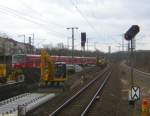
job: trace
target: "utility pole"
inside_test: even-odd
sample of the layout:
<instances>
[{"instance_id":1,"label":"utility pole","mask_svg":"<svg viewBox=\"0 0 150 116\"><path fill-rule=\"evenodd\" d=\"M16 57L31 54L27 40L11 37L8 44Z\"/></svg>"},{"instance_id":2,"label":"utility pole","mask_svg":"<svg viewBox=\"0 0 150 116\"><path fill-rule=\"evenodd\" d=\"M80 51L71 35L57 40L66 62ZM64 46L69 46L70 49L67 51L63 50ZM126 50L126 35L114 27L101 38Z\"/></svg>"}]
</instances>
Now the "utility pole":
<instances>
[{"instance_id":1,"label":"utility pole","mask_svg":"<svg viewBox=\"0 0 150 116\"><path fill-rule=\"evenodd\" d=\"M34 38L35 36L34 33L28 35L32 35L32 37L31 44L29 41L30 44L34 46ZM31 38L31 37L30 36L30 38Z\"/></svg>"},{"instance_id":2,"label":"utility pole","mask_svg":"<svg viewBox=\"0 0 150 116\"><path fill-rule=\"evenodd\" d=\"M23 39L24 49L24 53L26 53L26 48L25 41L26 43L25 38L25 34L22 34L17 36L22 37L23 37L24 41Z\"/></svg>"},{"instance_id":3,"label":"utility pole","mask_svg":"<svg viewBox=\"0 0 150 116\"><path fill-rule=\"evenodd\" d=\"M32 39L31 36L29 36L29 40L30 48L30 53L32 53L33 52L34 54L34 33L33 33L29 35L33 35L32 36Z\"/></svg>"},{"instance_id":4,"label":"utility pole","mask_svg":"<svg viewBox=\"0 0 150 116\"><path fill-rule=\"evenodd\" d=\"M71 27L66 29L69 29L67 30L71 29L72 31L72 63L73 65L74 57L74 30L79 28L77 27Z\"/></svg>"},{"instance_id":5,"label":"utility pole","mask_svg":"<svg viewBox=\"0 0 150 116\"><path fill-rule=\"evenodd\" d=\"M33 32L32 36L33 36L32 40L32 44L34 47L34 42L35 36Z\"/></svg>"},{"instance_id":6,"label":"utility pole","mask_svg":"<svg viewBox=\"0 0 150 116\"><path fill-rule=\"evenodd\" d=\"M98 43L94 42L94 48L96 52L96 44Z\"/></svg>"}]
</instances>

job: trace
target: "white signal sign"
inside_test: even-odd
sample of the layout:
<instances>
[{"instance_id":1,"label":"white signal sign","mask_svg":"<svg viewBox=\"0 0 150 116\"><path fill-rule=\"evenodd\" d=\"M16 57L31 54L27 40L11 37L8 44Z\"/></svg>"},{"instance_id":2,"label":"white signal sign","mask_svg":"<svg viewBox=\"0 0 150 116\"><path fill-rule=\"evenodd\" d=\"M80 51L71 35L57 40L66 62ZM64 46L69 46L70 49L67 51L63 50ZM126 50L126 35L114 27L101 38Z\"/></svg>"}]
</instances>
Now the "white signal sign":
<instances>
[{"instance_id":1,"label":"white signal sign","mask_svg":"<svg viewBox=\"0 0 150 116\"><path fill-rule=\"evenodd\" d=\"M131 99L134 100L139 100L140 98L140 88L136 86L133 86L131 89Z\"/></svg>"}]
</instances>

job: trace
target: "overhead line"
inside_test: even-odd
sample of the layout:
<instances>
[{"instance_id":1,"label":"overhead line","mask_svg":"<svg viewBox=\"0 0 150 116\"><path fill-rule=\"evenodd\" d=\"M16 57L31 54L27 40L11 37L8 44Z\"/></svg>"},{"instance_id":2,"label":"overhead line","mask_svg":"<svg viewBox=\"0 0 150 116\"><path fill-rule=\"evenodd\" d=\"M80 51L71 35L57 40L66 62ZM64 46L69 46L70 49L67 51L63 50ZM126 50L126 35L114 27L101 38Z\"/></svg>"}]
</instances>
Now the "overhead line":
<instances>
[{"instance_id":1,"label":"overhead line","mask_svg":"<svg viewBox=\"0 0 150 116\"><path fill-rule=\"evenodd\" d=\"M33 20L33 19L29 17L30 18L26 18L29 16L24 16L17 13L20 13L12 9L5 7L1 7L0 5L0 9L2 12L3 14L4 12L7 13L11 14L11 15L16 17L19 18L20 18L26 21L30 22L34 24L39 25L48 29L48 30L52 30L48 27L46 26L48 25L43 24ZM49 31L49 32L53 32L58 34L58 33L64 36L65 38L65 35L59 32L57 32L53 30L54 31ZM54 35L55 34L53 34L53 35ZM57 34L57 36L58 36L58 35ZM51 34L52 34L52 33L51 33Z\"/></svg>"},{"instance_id":2,"label":"overhead line","mask_svg":"<svg viewBox=\"0 0 150 116\"><path fill-rule=\"evenodd\" d=\"M40 24L40 27L41 25L45 26L46 28L47 24L46 23L43 23L44 21L42 21L42 23L39 22L38 20L36 22L34 18L32 18L26 15L23 15L21 14L22 13L13 9L3 6L0 5L0 7L2 10L4 10L4 11L7 10L7 12L11 12L11 13L16 15L16 17L22 18L22 19L36 24ZM53 32L55 32L55 33L59 33L63 35L66 36L62 33L53 30L51 28L49 30L52 30ZM37 22L38 21L38 22Z\"/></svg>"},{"instance_id":3,"label":"overhead line","mask_svg":"<svg viewBox=\"0 0 150 116\"><path fill-rule=\"evenodd\" d=\"M31 10L35 13L39 15L41 18L41 16L44 17L45 20L49 20L49 18L45 16L41 13L34 9L30 6L21 0L17 0L20 2L21 2L22 5L27 8ZM51 20L52 24L56 25L61 28L65 28L65 26L55 23L52 21ZM42 20L41 19L41 21L42 21Z\"/></svg>"},{"instance_id":4,"label":"overhead line","mask_svg":"<svg viewBox=\"0 0 150 116\"><path fill-rule=\"evenodd\" d=\"M99 35L97 31L94 27L88 20L82 12L72 0L69 1L72 3L72 4L83 18L87 23L93 30L99 37Z\"/></svg>"}]
</instances>

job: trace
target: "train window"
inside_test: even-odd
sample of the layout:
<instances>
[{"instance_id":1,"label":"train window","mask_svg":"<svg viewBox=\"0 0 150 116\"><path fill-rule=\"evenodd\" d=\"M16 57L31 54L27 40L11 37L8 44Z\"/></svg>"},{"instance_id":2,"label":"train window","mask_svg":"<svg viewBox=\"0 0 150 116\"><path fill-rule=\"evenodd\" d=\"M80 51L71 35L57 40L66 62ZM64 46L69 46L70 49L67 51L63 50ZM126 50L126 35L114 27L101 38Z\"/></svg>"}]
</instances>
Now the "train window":
<instances>
[{"instance_id":1,"label":"train window","mask_svg":"<svg viewBox=\"0 0 150 116\"><path fill-rule=\"evenodd\" d=\"M66 64L56 63L55 66L55 76L58 77L62 77L60 76L65 77L66 71Z\"/></svg>"},{"instance_id":2,"label":"train window","mask_svg":"<svg viewBox=\"0 0 150 116\"><path fill-rule=\"evenodd\" d=\"M20 63L24 61L25 57L25 55L23 54L19 54L21 55L13 55L12 58L12 63Z\"/></svg>"}]
</instances>

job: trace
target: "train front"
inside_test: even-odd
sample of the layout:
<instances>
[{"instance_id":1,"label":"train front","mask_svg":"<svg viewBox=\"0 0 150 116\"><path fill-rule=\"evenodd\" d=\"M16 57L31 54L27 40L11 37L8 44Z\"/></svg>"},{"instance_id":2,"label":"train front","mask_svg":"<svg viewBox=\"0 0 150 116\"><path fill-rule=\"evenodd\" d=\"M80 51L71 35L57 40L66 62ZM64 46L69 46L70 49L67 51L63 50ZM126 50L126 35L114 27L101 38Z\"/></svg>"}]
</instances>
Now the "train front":
<instances>
[{"instance_id":1,"label":"train front","mask_svg":"<svg viewBox=\"0 0 150 116\"><path fill-rule=\"evenodd\" d=\"M13 70L14 70L18 73L24 75L24 79L26 83L30 83L30 84L38 82L40 77L40 71L39 64L40 66L39 56L34 55L20 54L15 54L17 55L13 55L12 58L12 66Z\"/></svg>"}]
</instances>

